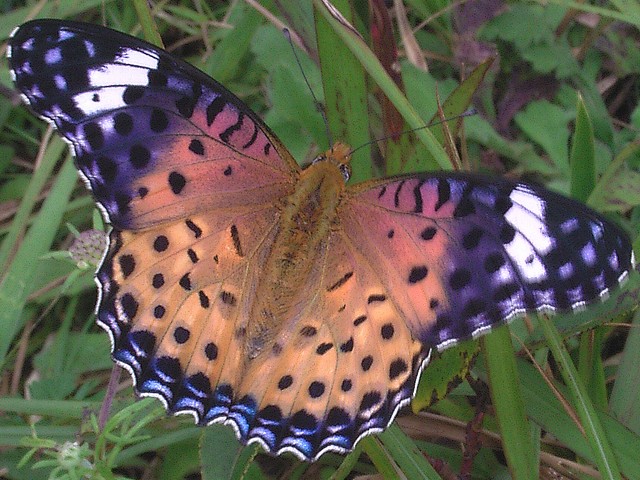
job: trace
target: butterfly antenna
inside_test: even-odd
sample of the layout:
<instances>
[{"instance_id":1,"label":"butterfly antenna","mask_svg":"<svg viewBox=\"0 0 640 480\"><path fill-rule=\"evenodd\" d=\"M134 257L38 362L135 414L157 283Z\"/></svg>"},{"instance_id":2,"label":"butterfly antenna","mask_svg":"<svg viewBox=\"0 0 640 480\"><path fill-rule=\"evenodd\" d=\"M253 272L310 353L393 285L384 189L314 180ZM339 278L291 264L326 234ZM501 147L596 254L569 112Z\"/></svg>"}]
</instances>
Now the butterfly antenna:
<instances>
[{"instance_id":1,"label":"butterfly antenna","mask_svg":"<svg viewBox=\"0 0 640 480\"><path fill-rule=\"evenodd\" d=\"M407 130L397 133L384 136L383 137L371 140L359 146L351 151L348 155L352 155L359 150L369 145L395 137L435 126L450 121L475 115L479 112L473 107L460 114L437 121L430 124L415 128Z\"/></svg>"},{"instance_id":2,"label":"butterfly antenna","mask_svg":"<svg viewBox=\"0 0 640 480\"><path fill-rule=\"evenodd\" d=\"M326 134L330 147L333 146L333 141L332 136L330 131L326 114L324 107L318 100L314 93L312 88L299 59L293 44L289 30L287 28L283 28L283 34L287 39L290 45L296 62L309 91L312 95L315 107L322 117L326 132Z\"/></svg>"}]
</instances>

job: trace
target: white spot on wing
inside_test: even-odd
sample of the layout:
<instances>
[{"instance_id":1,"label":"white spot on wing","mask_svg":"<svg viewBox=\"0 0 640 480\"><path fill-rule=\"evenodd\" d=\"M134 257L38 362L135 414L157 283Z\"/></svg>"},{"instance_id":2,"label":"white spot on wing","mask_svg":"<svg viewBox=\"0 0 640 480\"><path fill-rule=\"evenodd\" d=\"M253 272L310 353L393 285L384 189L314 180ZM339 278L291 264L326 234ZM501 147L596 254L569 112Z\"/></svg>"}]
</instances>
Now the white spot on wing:
<instances>
[{"instance_id":1,"label":"white spot on wing","mask_svg":"<svg viewBox=\"0 0 640 480\"><path fill-rule=\"evenodd\" d=\"M619 260L616 252L614 250L609 257L609 263L610 267L614 270L618 270L620 267Z\"/></svg>"},{"instance_id":2,"label":"white spot on wing","mask_svg":"<svg viewBox=\"0 0 640 480\"><path fill-rule=\"evenodd\" d=\"M575 218L571 218L567 220L560 224L560 228L563 234L568 235L577 230L579 225L577 219Z\"/></svg>"},{"instance_id":3,"label":"white spot on wing","mask_svg":"<svg viewBox=\"0 0 640 480\"><path fill-rule=\"evenodd\" d=\"M591 266L595 265L597 261L597 257L596 252L592 243L587 243L582 249L581 253L581 257L587 266Z\"/></svg>"},{"instance_id":4,"label":"white spot on wing","mask_svg":"<svg viewBox=\"0 0 640 480\"><path fill-rule=\"evenodd\" d=\"M26 51L32 51L34 46L35 39L31 38L27 40L21 45L21 48Z\"/></svg>"},{"instance_id":5,"label":"white spot on wing","mask_svg":"<svg viewBox=\"0 0 640 480\"><path fill-rule=\"evenodd\" d=\"M34 74L33 70L31 66L31 63L27 61L23 64L22 69L21 69L23 73L28 75L32 75Z\"/></svg>"},{"instance_id":6,"label":"white spot on wing","mask_svg":"<svg viewBox=\"0 0 640 480\"><path fill-rule=\"evenodd\" d=\"M55 84L59 91L60 90L66 90L67 86L67 83L65 79L62 75L54 75L54 80Z\"/></svg>"},{"instance_id":7,"label":"white spot on wing","mask_svg":"<svg viewBox=\"0 0 640 480\"><path fill-rule=\"evenodd\" d=\"M535 298L536 305L541 305L538 307L538 311L555 311L556 300L555 299L555 295L552 289L545 290L533 290L532 293Z\"/></svg>"},{"instance_id":8,"label":"white spot on wing","mask_svg":"<svg viewBox=\"0 0 640 480\"><path fill-rule=\"evenodd\" d=\"M513 239L509 244L504 246L509 256L516 265L520 273L528 283L533 283L544 280L547 276L545 268L531 243L531 239L525 238L518 230Z\"/></svg>"},{"instance_id":9,"label":"white spot on wing","mask_svg":"<svg viewBox=\"0 0 640 480\"><path fill-rule=\"evenodd\" d=\"M52 65L61 61L62 60L62 56L61 49L58 47L54 48L52 48L48 50L45 54L44 59L47 64L48 65Z\"/></svg>"},{"instance_id":10,"label":"white spot on wing","mask_svg":"<svg viewBox=\"0 0 640 480\"><path fill-rule=\"evenodd\" d=\"M604 272L602 272L596 276L592 277L592 282L596 287L596 288L602 292L607 290L606 287Z\"/></svg>"},{"instance_id":11,"label":"white spot on wing","mask_svg":"<svg viewBox=\"0 0 640 480\"><path fill-rule=\"evenodd\" d=\"M85 39L84 42L85 49L88 55L92 58L95 56L96 52L95 47L93 43Z\"/></svg>"},{"instance_id":12,"label":"white spot on wing","mask_svg":"<svg viewBox=\"0 0 640 480\"><path fill-rule=\"evenodd\" d=\"M33 86L30 91L29 91L25 89L25 93L29 98L33 97L34 98L43 98L44 96L40 90L38 85L33 85Z\"/></svg>"},{"instance_id":13,"label":"white spot on wing","mask_svg":"<svg viewBox=\"0 0 640 480\"><path fill-rule=\"evenodd\" d=\"M500 285L510 283L513 281L510 270L505 263L494 275L496 283Z\"/></svg>"},{"instance_id":14,"label":"white spot on wing","mask_svg":"<svg viewBox=\"0 0 640 480\"><path fill-rule=\"evenodd\" d=\"M69 39L75 38L76 34L71 31L63 29L59 29L59 41L62 42Z\"/></svg>"},{"instance_id":15,"label":"white spot on wing","mask_svg":"<svg viewBox=\"0 0 640 480\"><path fill-rule=\"evenodd\" d=\"M604 234L604 229L603 231L602 225L596 223L592 223L590 224L594 240L597 242L598 241L602 238Z\"/></svg>"},{"instance_id":16,"label":"white spot on wing","mask_svg":"<svg viewBox=\"0 0 640 480\"><path fill-rule=\"evenodd\" d=\"M515 229L523 234L541 255L545 255L554 248L555 244L552 237L548 233L545 223L545 201L533 194L526 191L516 189L510 194L510 198L515 204L505 213L505 218Z\"/></svg>"},{"instance_id":17,"label":"white spot on wing","mask_svg":"<svg viewBox=\"0 0 640 480\"><path fill-rule=\"evenodd\" d=\"M566 280L572 276L574 272L574 268L572 264L570 263L566 263L559 268L559 273L562 279Z\"/></svg>"},{"instance_id":18,"label":"white spot on wing","mask_svg":"<svg viewBox=\"0 0 640 480\"><path fill-rule=\"evenodd\" d=\"M115 64L106 64L97 68L93 68L88 71L89 79L89 85L93 88L126 84L129 85L139 85L144 86L148 85L148 69L134 66Z\"/></svg>"},{"instance_id":19,"label":"white spot on wing","mask_svg":"<svg viewBox=\"0 0 640 480\"><path fill-rule=\"evenodd\" d=\"M586 304L584 300L584 295L581 285L567 291L567 295L571 303L571 308L574 310L579 310L583 309Z\"/></svg>"},{"instance_id":20,"label":"white spot on wing","mask_svg":"<svg viewBox=\"0 0 640 480\"><path fill-rule=\"evenodd\" d=\"M158 68L159 58L155 52L145 50L123 49L114 61L116 64L120 64L141 67L154 70Z\"/></svg>"},{"instance_id":21,"label":"white spot on wing","mask_svg":"<svg viewBox=\"0 0 640 480\"><path fill-rule=\"evenodd\" d=\"M108 110L116 109L125 107L126 105L122 98L126 87L122 86L104 88L100 89L100 101L95 102L95 91L86 91L74 96L73 99L76 105L84 114L89 116L102 113Z\"/></svg>"}]
</instances>

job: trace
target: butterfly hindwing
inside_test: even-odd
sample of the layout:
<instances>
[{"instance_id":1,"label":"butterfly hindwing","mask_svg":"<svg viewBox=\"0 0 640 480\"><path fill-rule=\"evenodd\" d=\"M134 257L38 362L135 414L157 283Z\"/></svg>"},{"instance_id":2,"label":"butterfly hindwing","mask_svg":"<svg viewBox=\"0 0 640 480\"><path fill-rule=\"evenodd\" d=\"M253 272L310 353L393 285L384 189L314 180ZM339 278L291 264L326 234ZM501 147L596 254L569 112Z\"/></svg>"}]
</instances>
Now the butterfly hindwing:
<instances>
[{"instance_id":1,"label":"butterfly hindwing","mask_svg":"<svg viewBox=\"0 0 640 480\"><path fill-rule=\"evenodd\" d=\"M470 175L450 174L420 174L409 177L356 185L340 220L344 229L386 283L414 335L426 344L444 348L462 339L474 337L527 311L547 311L579 309L589 302L604 296L627 276L632 254L631 247L623 231L581 204L554 193L524 184Z\"/></svg>"},{"instance_id":2,"label":"butterfly hindwing","mask_svg":"<svg viewBox=\"0 0 640 480\"><path fill-rule=\"evenodd\" d=\"M312 293L297 318L284 326L270 351L257 358L247 372L236 397L244 400L241 418L237 416L232 420L247 442L258 441L270 451L278 453L290 451L306 459L314 460L327 451L347 452L364 435L381 431L388 426L398 411L413 395L418 375L429 354L429 349L414 338L385 287L383 281L341 231L332 233L322 246L314 272L301 288Z\"/></svg>"},{"instance_id":3,"label":"butterfly hindwing","mask_svg":"<svg viewBox=\"0 0 640 480\"><path fill-rule=\"evenodd\" d=\"M103 289L98 310L98 320L113 337L113 358L132 372L138 393L159 397L171 412L191 412L201 424L212 420L209 410L220 409L227 416L231 401L215 401L214 389L221 388L234 392L239 391L240 381L238 374L243 368L243 337L241 333L248 317L247 308L253 300L255 286L264 262L263 246L272 243L278 215L272 205L261 210L226 209L218 211L216 215L198 215L155 229L139 232L113 230L108 255L96 275Z\"/></svg>"},{"instance_id":4,"label":"butterfly hindwing","mask_svg":"<svg viewBox=\"0 0 640 480\"><path fill-rule=\"evenodd\" d=\"M25 24L15 31L10 43L10 62L16 84L36 112L53 123L73 147L78 167L89 184L96 199L108 214L111 223L118 228L139 229L206 210L233 205L261 204L287 194L299 169L294 161L260 119L224 87L185 62L145 42L100 26L55 20L39 20Z\"/></svg>"}]
</instances>

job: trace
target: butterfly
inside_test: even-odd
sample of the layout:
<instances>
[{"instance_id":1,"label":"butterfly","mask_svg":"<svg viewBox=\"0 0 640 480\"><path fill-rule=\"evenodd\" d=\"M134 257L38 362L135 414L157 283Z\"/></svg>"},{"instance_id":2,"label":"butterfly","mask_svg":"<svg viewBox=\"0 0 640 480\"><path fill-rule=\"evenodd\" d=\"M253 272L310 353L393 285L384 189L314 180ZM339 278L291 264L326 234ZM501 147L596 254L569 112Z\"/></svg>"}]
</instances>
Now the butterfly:
<instances>
[{"instance_id":1,"label":"butterfly","mask_svg":"<svg viewBox=\"0 0 640 480\"><path fill-rule=\"evenodd\" d=\"M231 424L242 443L257 442L274 455L289 451L304 460L315 460L326 451L347 452L365 435L384 430L412 397L432 349L442 350L526 313L576 310L603 296L625 279L634 261L630 241L620 228L579 203L538 187L461 173L419 173L348 185L350 149L339 143L302 170L271 130L239 99L214 80L178 58L139 39L97 25L55 20L36 20L17 27L10 40L9 58L15 84L33 110L56 127L73 148L76 165L111 227L108 248L96 275L100 291L96 320L111 337L113 359L132 374L137 394L159 398L170 413L191 413L198 424Z\"/></svg>"}]
</instances>

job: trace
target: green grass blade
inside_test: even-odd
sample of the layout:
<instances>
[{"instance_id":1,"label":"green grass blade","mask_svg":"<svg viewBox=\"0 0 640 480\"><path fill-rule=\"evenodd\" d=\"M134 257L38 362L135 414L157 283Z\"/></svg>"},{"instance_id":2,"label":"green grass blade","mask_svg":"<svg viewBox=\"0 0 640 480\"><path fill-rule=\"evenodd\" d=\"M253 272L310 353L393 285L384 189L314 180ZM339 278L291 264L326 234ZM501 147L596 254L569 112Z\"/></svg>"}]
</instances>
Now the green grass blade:
<instances>
[{"instance_id":1,"label":"green grass blade","mask_svg":"<svg viewBox=\"0 0 640 480\"><path fill-rule=\"evenodd\" d=\"M633 321L629 327L629 333L617 372L616 379L611 392L610 413L636 434L640 435L640 368L637 367L640 363L640 309L635 312Z\"/></svg>"},{"instance_id":2,"label":"green grass blade","mask_svg":"<svg viewBox=\"0 0 640 480\"><path fill-rule=\"evenodd\" d=\"M537 369L528 362L522 359L518 359L517 364L519 375L522 380L521 387L524 396L527 413L530 418L551 436L570 448L575 454L593 463L595 456L587 440L571 417L567 413L565 407L557 397L557 393L550 387ZM598 417L611 443L613 450L623 474L628 478L640 478L640 458L637 447L640 443L640 436L632 432L621 423L602 411L597 411ZM568 393L566 387L557 384L556 387L566 399Z\"/></svg>"},{"instance_id":3,"label":"green grass blade","mask_svg":"<svg viewBox=\"0 0 640 480\"><path fill-rule=\"evenodd\" d=\"M531 430L526 418L524 402L520 388L520 384L508 328L498 328L490 335L483 337L484 351L487 370L492 399L494 405L502 439L502 443L509 468L514 479L526 479L535 480L538 476L538 464L537 451L534 446L530 434Z\"/></svg>"},{"instance_id":4,"label":"green grass blade","mask_svg":"<svg viewBox=\"0 0 640 480\"><path fill-rule=\"evenodd\" d=\"M379 439L374 436L367 436L361 440L360 444L362 449L367 455L380 475L385 479L392 480L400 480L407 477L402 476L397 467L392 460L390 455L384 447L380 439Z\"/></svg>"},{"instance_id":5,"label":"green grass blade","mask_svg":"<svg viewBox=\"0 0 640 480\"><path fill-rule=\"evenodd\" d=\"M333 14L321 0L313 0L316 7L336 33L362 65L374 81L381 89L398 110L411 128L416 128L416 136L423 142L426 147L425 157L431 156L425 159L425 165L431 169L443 169L448 170L452 169L452 164L443 148L428 129L424 128L425 122L415 111L404 95L379 62L362 38L335 18Z\"/></svg>"},{"instance_id":6,"label":"green grass blade","mask_svg":"<svg viewBox=\"0 0 640 480\"><path fill-rule=\"evenodd\" d=\"M541 316L540 322L545 334L549 346L559 367L563 377L573 396L575 408L595 457L595 462L601 475L606 479L622 479L613 451L593 405L570 357L555 326L548 318Z\"/></svg>"},{"instance_id":7,"label":"green grass blade","mask_svg":"<svg viewBox=\"0 0 640 480\"><path fill-rule=\"evenodd\" d=\"M412 440L402 431L398 425L394 423L386 430L379 435L380 440L382 441L386 449L391 455L394 460L401 469L406 478L418 480L419 479L430 480L442 478L436 472Z\"/></svg>"},{"instance_id":8,"label":"green grass blade","mask_svg":"<svg viewBox=\"0 0 640 480\"><path fill-rule=\"evenodd\" d=\"M21 201L7 234L4 238L0 247L0 271L7 272L7 262L10 255L18 248L17 242L27 229L29 217L35 206L38 200L38 196L42 190L55 166L58 159L67 146L62 140L56 137L51 143L49 147L46 151L38 168L35 169L28 186Z\"/></svg>"},{"instance_id":9,"label":"green grass blade","mask_svg":"<svg viewBox=\"0 0 640 480\"><path fill-rule=\"evenodd\" d=\"M343 141L355 148L365 145L370 139L369 134L369 115L367 101L367 93L365 76L362 66L322 15L315 15L316 25L318 52L320 62L327 116L331 132L334 137L334 141ZM352 162L352 180L357 182L371 178L371 147L367 146L357 151ZM333 3L338 8L344 12L349 12L349 2L344 0Z\"/></svg>"},{"instance_id":10,"label":"green grass blade","mask_svg":"<svg viewBox=\"0 0 640 480\"><path fill-rule=\"evenodd\" d=\"M137 16L143 31L144 38L149 42L163 49L164 47L163 41L159 33L156 25L153 19L149 5L146 0L133 0L133 4L135 8Z\"/></svg>"},{"instance_id":11,"label":"green grass blade","mask_svg":"<svg viewBox=\"0 0 640 480\"><path fill-rule=\"evenodd\" d=\"M30 293L38 263L33 260L38 258L49 250L63 217L68 201L77 181L77 173L70 154L60 170L52 188L43 204L36 219L26 235L7 271L0 285L0 323L3 327L0 333L0 364L4 363L6 354L12 341L25 321L22 314L27 298ZM44 155L55 157L58 152L54 149ZM53 161L52 157L46 161Z\"/></svg>"},{"instance_id":12,"label":"green grass blade","mask_svg":"<svg viewBox=\"0 0 640 480\"><path fill-rule=\"evenodd\" d=\"M24 445L23 439L32 437L34 430L40 438L45 438L48 440L53 440L60 443L67 441L73 441L77 439L78 429L76 425L66 426L61 426L41 425L37 424L32 426L0 426L0 433L1 445L4 447Z\"/></svg>"},{"instance_id":13,"label":"green grass blade","mask_svg":"<svg viewBox=\"0 0 640 480\"><path fill-rule=\"evenodd\" d=\"M593 126L591 121L582 95L578 93L575 130L572 139L569 163L570 167L570 192L572 197L585 203L595 186L595 143ZM588 331L582 334L580 339L579 372L583 382L587 386L590 396L596 405L604 408L607 402L606 381L602 359L600 355L603 337L603 330L598 327L592 331Z\"/></svg>"},{"instance_id":14,"label":"green grass blade","mask_svg":"<svg viewBox=\"0 0 640 480\"><path fill-rule=\"evenodd\" d=\"M87 413L87 411L97 411L100 407L100 402L86 401L62 400L50 400L26 399L18 397L0 397L0 411L7 413L12 413L22 415L30 415L49 416L59 418L69 418L82 419Z\"/></svg>"}]
</instances>

